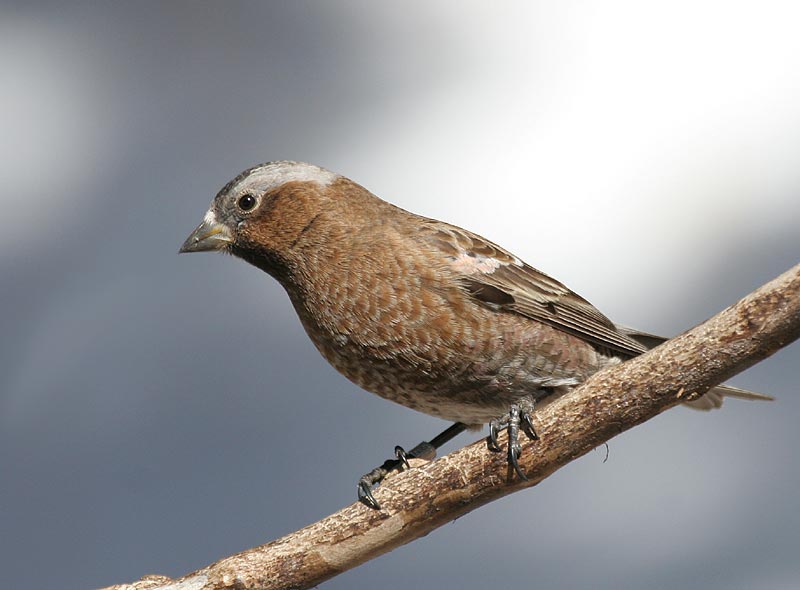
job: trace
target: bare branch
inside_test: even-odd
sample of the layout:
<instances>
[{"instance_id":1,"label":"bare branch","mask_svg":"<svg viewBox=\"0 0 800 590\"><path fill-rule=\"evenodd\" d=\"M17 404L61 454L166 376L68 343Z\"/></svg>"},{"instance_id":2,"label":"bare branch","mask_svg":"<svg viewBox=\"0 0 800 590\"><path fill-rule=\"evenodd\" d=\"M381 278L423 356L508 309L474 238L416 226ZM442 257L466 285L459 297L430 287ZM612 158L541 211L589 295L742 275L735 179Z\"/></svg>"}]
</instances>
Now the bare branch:
<instances>
[{"instance_id":1,"label":"bare branch","mask_svg":"<svg viewBox=\"0 0 800 590\"><path fill-rule=\"evenodd\" d=\"M641 356L595 375L581 387L537 410L534 423L541 440L526 442L519 462L530 478L524 483L510 473L504 453L490 453L483 439L433 462L386 480L375 493L384 510L376 511L357 503L283 538L224 559L177 580L152 576L131 584L117 585L114 589L184 590L234 588L241 590L294 589L309 588L355 566L413 540L497 498L534 485L563 466L620 433L651 418L669 408L698 395L777 351L800 336L800 264L704 323Z\"/></svg>"}]
</instances>

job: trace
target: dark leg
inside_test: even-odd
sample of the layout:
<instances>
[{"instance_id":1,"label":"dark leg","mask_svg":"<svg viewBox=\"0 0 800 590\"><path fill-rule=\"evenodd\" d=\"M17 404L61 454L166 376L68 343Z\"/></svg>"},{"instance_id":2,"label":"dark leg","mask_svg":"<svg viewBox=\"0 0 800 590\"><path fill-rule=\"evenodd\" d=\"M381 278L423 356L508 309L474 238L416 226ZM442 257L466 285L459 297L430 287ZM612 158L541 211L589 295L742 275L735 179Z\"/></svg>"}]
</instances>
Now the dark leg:
<instances>
[{"instance_id":1,"label":"dark leg","mask_svg":"<svg viewBox=\"0 0 800 590\"><path fill-rule=\"evenodd\" d=\"M388 460L360 478L358 485L358 499L371 508L380 509L380 505L373 496L372 491L373 486L378 485L391 471L404 469L409 467L408 458L419 458L429 460L435 458L437 449L468 428L464 423L456 422L441 433L428 442L421 442L408 452L401 447L395 447L396 458Z\"/></svg>"},{"instance_id":2,"label":"dark leg","mask_svg":"<svg viewBox=\"0 0 800 590\"><path fill-rule=\"evenodd\" d=\"M538 436L534 429L530 414L533 410L533 401L521 400L519 404L512 404L510 408L509 413L498 419L491 421L489 425L489 435L487 441L487 445L490 450L497 452L501 451L497 439L498 431L508 429L508 461L522 481L527 481L527 477L517 462L521 452L521 446L519 442L519 433L520 427L531 440L537 440Z\"/></svg>"}]
</instances>

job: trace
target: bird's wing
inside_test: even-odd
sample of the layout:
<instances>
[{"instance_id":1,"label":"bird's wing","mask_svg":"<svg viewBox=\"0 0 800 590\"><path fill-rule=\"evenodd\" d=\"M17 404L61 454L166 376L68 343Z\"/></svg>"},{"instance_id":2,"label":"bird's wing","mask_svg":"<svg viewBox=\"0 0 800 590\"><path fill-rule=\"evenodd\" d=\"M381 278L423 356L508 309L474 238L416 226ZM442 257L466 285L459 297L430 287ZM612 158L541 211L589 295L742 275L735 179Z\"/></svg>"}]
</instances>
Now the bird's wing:
<instances>
[{"instance_id":1,"label":"bird's wing","mask_svg":"<svg viewBox=\"0 0 800 590\"><path fill-rule=\"evenodd\" d=\"M617 329L614 324L591 304L558 281L528 265L506 250L478 235L448 224L431 221L420 236L445 256L468 292L482 303L498 310L514 312L528 318L542 322L625 356L635 356L647 350L645 345Z\"/></svg>"}]
</instances>

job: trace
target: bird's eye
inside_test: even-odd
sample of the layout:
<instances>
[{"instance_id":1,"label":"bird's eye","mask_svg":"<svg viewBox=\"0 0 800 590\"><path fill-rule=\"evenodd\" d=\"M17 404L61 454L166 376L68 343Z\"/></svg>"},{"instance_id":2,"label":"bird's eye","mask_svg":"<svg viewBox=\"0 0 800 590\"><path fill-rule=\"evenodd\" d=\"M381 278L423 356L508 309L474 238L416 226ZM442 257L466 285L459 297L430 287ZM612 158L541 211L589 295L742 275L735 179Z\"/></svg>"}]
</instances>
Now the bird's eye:
<instances>
[{"instance_id":1,"label":"bird's eye","mask_svg":"<svg viewBox=\"0 0 800 590\"><path fill-rule=\"evenodd\" d=\"M239 208L243 211L249 211L253 209L256 205L257 201L253 195L249 194L245 194L238 198L237 204Z\"/></svg>"}]
</instances>

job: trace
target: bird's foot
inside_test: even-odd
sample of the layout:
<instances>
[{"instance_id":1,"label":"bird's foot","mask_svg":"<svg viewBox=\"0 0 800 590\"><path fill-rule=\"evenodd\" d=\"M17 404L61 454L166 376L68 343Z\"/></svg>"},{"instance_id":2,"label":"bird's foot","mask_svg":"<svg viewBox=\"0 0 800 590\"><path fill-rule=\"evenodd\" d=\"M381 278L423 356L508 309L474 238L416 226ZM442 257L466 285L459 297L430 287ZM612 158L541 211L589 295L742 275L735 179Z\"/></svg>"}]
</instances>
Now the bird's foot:
<instances>
[{"instance_id":1,"label":"bird's foot","mask_svg":"<svg viewBox=\"0 0 800 590\"><path fill-rule=\"evenodd\" d=\"M521 446L519 442L519 433L520 427L531 440L539 440L530 417L533 410L533 402L526 402L518 404L511 404L508 414L489 422L489 435L487 439L487 445L490 450L496 452L502 451L497 440L498 431L508 429L508 461L521 480L527 481L527 477L517 462L521 452Z\"/></svg>"},{"instance_id":2,"label":"bird's foot","mask_svg":"<svg viewBox=\"0 0 800 590\"><path fill-rule=\"evenodd\" d=\"M382 508L372 493L372 488L378 485L393 471L403 471L410 468L409 459L417 458L430 461L436 457L436 448L428 442L422 442L407 452L400 446L395 447L395 458L386 460L381 466L377 467L361 477L358 483L358 499L369 507L378 510Z\"/></svg>"},{"instance_id":3,"label":"bird's foot","mask_svg":"<svg viewBox=\"0 0 800 590\"><path fill-rule=\"evenodd\" d=\"M465 424L457 422L452 425L428 442L421 442L408 452L399 446L395 447L395 458L387 460L380 466L361 477L358 483L358 499L369 507L378 510L382 508L372 493L373 488L382 482L388 474L394 471L402 471L411 467L408 460L414 458L430 461L434 459L438 448L468 428Z\"/></svg>"}]
</instances>

